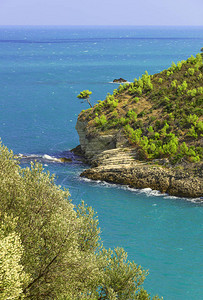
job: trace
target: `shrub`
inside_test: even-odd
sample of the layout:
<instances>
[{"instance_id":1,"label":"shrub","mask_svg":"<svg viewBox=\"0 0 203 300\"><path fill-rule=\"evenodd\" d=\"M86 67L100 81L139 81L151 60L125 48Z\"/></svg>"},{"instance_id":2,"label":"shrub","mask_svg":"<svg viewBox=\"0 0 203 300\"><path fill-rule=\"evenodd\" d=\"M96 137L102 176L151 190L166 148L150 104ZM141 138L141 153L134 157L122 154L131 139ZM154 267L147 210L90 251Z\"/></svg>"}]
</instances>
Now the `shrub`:
<instances>
[{"instance_id":1,"label":"shrub","mask_svg":"<svg viewBox=\"0 0 203 300\"><path fill-rule=\"evenodd\" d=\"M192 64L195 64L196 60L194 56L192 54L191 57L187 59L188 62Z\"/></svg>"},{"instance_id":2,"label":"shrub","mask_svg":"<svg viewBox=\"0 0 203 300\"><path fill-rule=\"evenodd\" d=\"M198 120L198 116L194 114L195 115L191 115L191 113L187 118L187 122L190 124L192 124L196 126Z\"/></svg>"},{"instance_id":3,"label":"shrub","mask_svg":"<svg viewBox=\"0 0 203 300\"><path fill-rule=\"evenodd\" d=\"M173 71L177 70L176 69L176 65L173 61L170 69Z\"/></svg>"},{"instance_id":4,"label":"shrub","mask_svg":"<svg viewBox=\"0 0 203 300\"><path fill-rule=\"evenodd\" d=\"M178 62L177 65L177 69L180 70L181 70L183 62L182 64L182 62Z\"/></svg>"},{"instance_id":5,"label":"shrub","mask_svg":"<svg viewBox=\"0 0 203 300\"><path fill-rule=\"evenodd\" d=\"M134 97L132 101L136 103L140 102L139 101L139 97Z\"/></svg>"},{"instance_id":6,"label":"shrub","mask_svg":"<svg viewBox=\"0 0 203 300\"><path fill-rule=\"evenodd\" d=\"M119 91L118 89L114 89L113 94L114 96L118 95Z\"/></svg>"},{"instance_id":7,"label":"shrub","mask_svg":"<svg viewBox=\"0 0 203 300\"><path fill-rule=\"evenodd\" d=\"M130 121L132 121L136 122L137 118L137 114L134 112L136 111L130 110L127 112L127 117L129 117Z\"/></svg>"},{"instance_id":8,"label":"shrub","mask_svg":"<svg viewBox=\"0 0 203 300\"><path fill-rule=\"evenodd\" d=\"M189 75L193 76L195 72L194 68L189 68L187 72Z\"/></svg>"},{"instance_id":9,"label":"shrub","mask_svg":"<svg viewBox=\"0 0 203 300\"><path fill-rule=\"evenodd\" d=\"M96 116L95 121L96 125L100 127L104 126L107 122L106 116L105 115L101 115L100 119L98 116Z\"/></svg>"},{"instance_id":10,"label":"shrub","mask_svg":"<svg viewBox=\"0 0 203 300\"><path fill-rule=\"evenodd\" d=\"M173 80L171 83L171 87L174 89L176 89L177 85L177 80Z\"/></svg>"},{"instance_id":11,"label":"shrub","mask_svg":"<svg viewBox=\"0 0 203 300\"><path fill-rule=\"evenodd\" d=\"M195 138L195 139L198 138L198 135L196 131L194 126L190 126L192 127L188 130L187 136Z\"/></svg>"},{"instance_id":12,"label":"shrub","mask_svg":"<svg viewBox=\"0 0 203 300\"><path fill-rule=\"evenodd\" d=\"M150 125L148 129L147 129L149 133L152 133L150 134L154 133L153 127L151 126Z\"/></svg>"},{"instance_id":13,"label":"shrub","mask_svg":"<svg viewBox=\"0 0 203 300\"><path fill-rule=\"evenodd\" d=\"M203 87L198 87L197 90L198 95L202 95L203 93Z\"/></svg>"},{"instance_id":14,"label":"shrub","mask_svg":"<svg viewBox=\"0 0 203 300\"><path fill-rule=\"evenodd\" d=\"M195 156L190 156L189 158L191 162L199 162L200 161L200 157L197 155Z\"/></svg>"},{"instance_id":15,"label":"shrub","mask_svg":"<svg viewBox=\"0 0 203 300\"><path fill-rule=\"evenodd\" d=\"M180 146L180 153L183 155L187 155L189 149L188 148L185 142L183 142Z\"/></svg>"},{"instance_id":16,"label":"shrub","mask_svg":"<svg viewBox=\"0 0 203 300\"><path fill-rule=\"evenodd\" d=\"M114 112L113 110L112 116L116 118L117 118L119 114L118 113L116 110Z\"/></svg>"},{"instance_id":17,"label":"shrub","mask_svg":"<svg viewBox=\"0 0 203 300\"><path fill-rule=\"evenodd\" d=\"M201 80L203 77L202 73L200 73L197 78L199 79L197 80Z\"/></svg>"},{"instance_id":18,"label":"shrub","mask_svg":"<svg viewBox=\"0 0 203 300\"><path fill-rule=\"evenodd\" d=\"M141 97L142 93L142 87L139 86L136 91L137 91L138 95L140 95Z\"/></svg>"},{"instance_id":19,"label":"shrub","mask_svg":"<svg viewBox=\"0 0 203 300\"><path fill-rule=\"evenodd\" d=\"M168 77L173 74L173 71L167 71L166 73L167 77Z\"/></svg>"},{"instance_id":20,"label":"shrub","mask_svg":"<svg viewBox=\"0 0 203 300\"><path fill-rule=\"evenodd\" d=\"M167 122L166 122L164 126L161 130L161 134L164 138L166 135L167 131L169 128L169 126Z\"/></svg>"},{"instance_id":21,"label":"shrub","mask_svg":"<svg viewBox=\"0 0 203 300\"><path fill-rule=\"evenodd\" d=\"M178 149L178 141L177 137L173 134L170 134L169 136L168 134L169 140L167 143L163 144L163 150L164 154L171 156L172 155L176 154L176 153Z\"/></svg>"},{"instance_id":22,"label":"shrub","mask_svg":"<svg viewBox=\"0 0 203 300\"><path fill-rule=\"evenodd\" d=\"M202 121L198 121L200 122L197 122L196 127L197 127L197 131L201 134L203 134L203 122Z\"/></svg>"},{"instance_id":23,"label":"shrub","mask_svg":"<svg viewBox=\"0 0 203 300\"><path fill-rule=\"evenodd\" d=\"M154 137L155 139L159 140L160 136L161 135L157 132L155 132Z\"/></svg>"},{"instance_id":24,"label":"shrub","mask_svg":"<svg viewBox=\"0 0 203 300\"><path fill-rule=\"evenodd\" d=\"M120 124L124 126L128 124L129 123L129 119L127 118L122 117L118 120L119 124Z\"/></svg>"},{"instance_id":25,"label":"shrub","mask_svg":"<svg viewBox=\"0 0 203 300\"><path fill-rule=\"evenodd\" d=\"M23 290L24 286L28 285L30 280L29 275L25 272L22 264L23 252L23 248L20 236L16 231L17 219L15 219L11 216L8 216L6 212L5 215L0 216L1 221L0 222L0 299L4 300L5 299L24 299Z\"/></svg>"},{"instance_id":26,"label":"shrub","mask_svg":"<svg viewBox=\"0 0 203 300\"><path fill-rule=\"evenodd\" d=\"M142 117L146 115L146 112L144 110L142 111L138 114L138 117Z\"/></svg>"},{"instance_id":27,"label":"shrub","mask_svg":"<svg viewBox=\"0 0 203 300\"><path fill-rule=\"evenodd\" d=\"M135 86L131 86L128 90L129 94L132 95L136 93L137 92L137 88Z\"/></svg>"},{"instance_id":28,"label":"shrub","mask_svg":"<svg viewBox=\"0 0 203 300\"><path fill-rule=\"evenodd\" d=\"M185 90L186 92L187 86L188 86L186 81L183 81L182 85L178 85L177 89L178 93L183 94L184 92Z\"/></svg>"},{"instance_id":29,"label":"shrub","mask_svg":"<svg viewBox=\"0 0 203 300\"><path fill-rule=\"evenodd\" d=\"M153 89L153 85L151 81L151 76L147 74L149 73L146 71L145 70L145 74L143 74L141 79L143 87L142 85L142 89L143 88L147 91L149 91Z\"/></svg>"},{"instance_id":30,"label":"shrub","mask_svg":"<svg viewBox=\"0 0 203 300\"><path fill-rule=\"evenodd\" d=\"M120 84L118 89L117 92L118 93L120 93L124 91L124 88L122 84Z\"/></svg>"},{"instance_id":31,"label":"shrub","mask_svg":"<svg viewBox=\"0 0 203 300\"><path fill-rule=\"evenodd\" d=\"M151 144L150 145L149 149L151 153L154 153L156 149L156 145L153 143Z\"/></svg>"},{"instance_id":32,"label":"shrub","mask_svg":"<svg viewBox=\"0 0 203 300\"><path fill-rule=\"evenodd\" d=\"M162 105L166 105L170 103L170 99L169 98L165 96L163 100L162 100L160 104Z\"/></svg>"},{"instance_id":33,"label":"shrub","mask_svg":"<svg viewBox=\"0 0 203 300\"><path fill-rule=\"evenodd\" d=\"M171 113L169 113L168 116L168 120L171 122L173 122L175 119L174 115Z\"/></svg>"},{"instance_id":34,"label":"shrub","mask_svg":"<svg viewBox=\"0 0 203 300\"><path fill-rule=\"evenodd\" d=\"M132 144L136 144L139 143L142 133L142 130L140 128L135 130L129 125L129 124L124 127L124 128L127 135L129 139Z\"/></svg>"},{"instance_id":35,"label":"shrub","mask_svg":"<svg viewBox=\"0 0 203 300\"><path fill-rule=\"evenodd\" d=\"M12 154L7 148L0 146L0 225L0 299L69 299L73 300L80 299L110 299L131 300L135 299L150 300L149 295L141 287L147 272L133 262L128 262L126 252L120 248L106 250L100 242L98 220L92 208L86 206L83 202L75 208L69 199L69 192L55 185L53 176L48 173L44 173L41 164L31 164L31 168L20 169Z\"/></svg>"},{"instance_id":36,"label":"shrub","mask_svg":"<svg viewBox=\"0 0 203 300\"><path fill-rule=\"evenodd\" d=\"M195 97L197 93L197 89L195 88L191 90L186 91L188 92L186 93L191 97Z\"/></svg>"},{"instance_id":37,"label":"shrub","mask_svg":"<svg viewBox=\"0 0 203 300\"><path fill-rule=\"evenodd\" d=\"M143 81L140 77L138 81L137 80L138 87L140 87L142 89L144 85Z\"/></svg>"}]
</instances>

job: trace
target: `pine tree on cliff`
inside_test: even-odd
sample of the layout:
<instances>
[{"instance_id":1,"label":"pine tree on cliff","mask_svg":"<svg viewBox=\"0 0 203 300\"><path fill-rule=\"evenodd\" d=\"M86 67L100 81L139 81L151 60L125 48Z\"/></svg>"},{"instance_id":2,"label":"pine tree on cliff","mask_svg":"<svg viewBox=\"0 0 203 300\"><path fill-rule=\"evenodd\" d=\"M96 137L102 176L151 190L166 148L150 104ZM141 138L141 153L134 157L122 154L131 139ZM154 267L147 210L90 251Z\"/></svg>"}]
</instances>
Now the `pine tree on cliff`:
<instances>
[{"instance_id":1,"label":"pine tree on cliff","mask_svg":"<svg viewBox=\"0 0 203 300\"><path fill-rule=\"evenodd\" d=\"M92 93L92 92L88 90L85 90L81 92L80 93L77 97L78 98L88 102L88 103L92 109L92 106L90 102L90 96Z\"/></svg>"}]
</instances>

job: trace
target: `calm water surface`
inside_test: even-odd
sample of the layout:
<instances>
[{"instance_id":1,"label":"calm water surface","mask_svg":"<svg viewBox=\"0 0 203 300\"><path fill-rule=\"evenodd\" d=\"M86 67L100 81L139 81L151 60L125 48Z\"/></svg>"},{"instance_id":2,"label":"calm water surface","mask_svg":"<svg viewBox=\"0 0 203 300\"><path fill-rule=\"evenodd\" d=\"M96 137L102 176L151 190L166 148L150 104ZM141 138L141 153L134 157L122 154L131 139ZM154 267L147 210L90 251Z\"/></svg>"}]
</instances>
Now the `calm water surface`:
<instances>
[{"instance_id":1,"label":"calm water surface","mask_svg":"<svg viewBox=\"0 0 203 300\"><path fill-rule=\"evenodd\" d=\"M203 27L116 27L98 27L94 28L86 27L37 27L0 27L0 34L0 135L3 142L16 153L21 153L29 155L71 156L70 149L76 146L79 142L75 127L78 113L83 109L88 108L85 104L81 104L76 97L81 90L88 89L92 91L92 103L103 100L108 92L112 92L116 85L112 83L113 79L121 77L131 81L140 76L146 69L151 75L171 66L172 61L177 62L197 53L203 45ZM158 294L168 300L203 300L202 272L203 268L202 261L203 239L202 231L203 225L202 218L203 208L200 203L163 195L149 189L141 190L130 190L124 187L80 179L79 174L86 166L77 162L65 165L46 161L44 168L56 174L56 182L70 189L73 203L77 204L83 199L97 211L102 231L102 238L106 247L123 246L129 255L129 259L133 260L142 265L150 274L146 280L145 287L152 295Z\"/></svg>"}]
</instances>

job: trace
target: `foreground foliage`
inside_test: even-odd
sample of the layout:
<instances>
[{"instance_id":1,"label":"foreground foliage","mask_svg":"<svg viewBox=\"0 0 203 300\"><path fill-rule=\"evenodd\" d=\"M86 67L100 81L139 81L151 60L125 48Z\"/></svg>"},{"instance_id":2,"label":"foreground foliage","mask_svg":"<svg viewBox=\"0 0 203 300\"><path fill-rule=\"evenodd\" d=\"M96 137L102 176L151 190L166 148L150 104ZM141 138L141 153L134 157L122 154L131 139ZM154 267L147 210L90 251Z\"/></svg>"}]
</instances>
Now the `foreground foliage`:
<instances>
[{"instance_id":1,"label":"foreground foliage","mask_svg":"<svg viewBox=\"0 0 203 300\"><path fill-rule=\"evenodd\" d=\"M147 272L133 262L127 261L127 255L123 249L106 250L101 243L99 235L98 220L92 208L86 206L83 202L78 207L74 207L69 198L69 192L55 185L53 176L44 172L42 166L38 164L31 164L30 168L21 169L13 154L4 146L0 146L0 277L0 299L90 299L111 300L118 299L122 300L133 299L147 300L151 297L142 287Z\"/></svg>"}]
</instances>

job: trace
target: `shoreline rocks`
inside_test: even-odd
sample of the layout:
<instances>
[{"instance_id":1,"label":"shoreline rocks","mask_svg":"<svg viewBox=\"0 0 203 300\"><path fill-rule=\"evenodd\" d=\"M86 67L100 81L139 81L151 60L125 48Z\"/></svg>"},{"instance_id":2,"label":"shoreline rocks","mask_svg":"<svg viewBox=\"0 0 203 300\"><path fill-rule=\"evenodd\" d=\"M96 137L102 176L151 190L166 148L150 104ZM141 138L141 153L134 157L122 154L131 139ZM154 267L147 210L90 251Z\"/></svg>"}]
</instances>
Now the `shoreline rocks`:
<instances>
[{"instance_id":1,"label":"shoreline rocks","mask_svg":"<svg viewBox=\"0 0 203 300\"><path fill-rule=\"evenodd\" d=\"M167 160L158 160L155 162L142 162L137 160L136 150L128 145L128 142L121 132L118 132L100 135L89 132L85 122L78 120L76 127L79 135L81 149L84 156L90 164L91 168L84 171L80 176L95 180L99 180L128 186L134 188L150 188L154 190L158 190L163 193L167 193L175 196L193 198L199 198L203 197L203 163L194 164L190 163L184 163L179 165L173 166L170 165Z\"/></svg>"},{"instance_id":2,"label":"shoreline rocks","mask_svg":"<svg viewBox=\"0 0 203 300\"><path fill-rule=\"evenodd\" d=\"M150 188L154 190L158 190L162 193L167 193L174 196L194 198L202 197L203 193L202 189L203 183L199 178L194 178L188 175L185 175L184 172L175 172L172 170L166 169L160 166L150 165L144 165L144 163L135 163L132 165L116 165L106 166L102 165L85 170L80 176L88 178L94 180L99 180L117 184L126 185L132 188Z\"/></svg>"}]
</instances>

